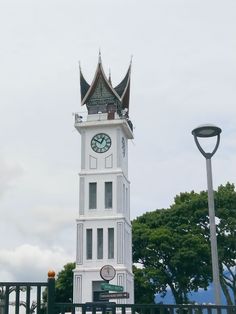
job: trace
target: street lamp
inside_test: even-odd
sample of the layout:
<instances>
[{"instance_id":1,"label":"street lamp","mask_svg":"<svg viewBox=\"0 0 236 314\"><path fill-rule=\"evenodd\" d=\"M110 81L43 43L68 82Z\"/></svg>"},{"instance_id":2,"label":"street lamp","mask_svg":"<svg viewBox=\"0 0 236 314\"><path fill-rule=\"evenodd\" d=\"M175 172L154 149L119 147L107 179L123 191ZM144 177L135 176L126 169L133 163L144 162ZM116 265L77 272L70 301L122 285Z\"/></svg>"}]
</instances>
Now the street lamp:
<instances>
[{"instance_id":1,"label":"street lamp","mask_svg":"<svg viewBox=\"0 0 236 314\"><path fill-rule=\"evenodd\" d=\"M220 133L223 131L218 127L210 124L206 124L198 127L193 130L192 133L194 137L195 142L199 150L206 159L207 182L208 192L208 198L209 220L210 232L211 254L212 264L213 282L215 301L216 306L221 304L221 292L220 288L219 267L218 259L217 242L216 234L215 213L214 200L212 178L212 173L211 158L217 150L220 142ZM215 146L211 153L205 152L199 143L198 138L209 138L211 137L217 137Z\"/></svg>"}]
</instances>

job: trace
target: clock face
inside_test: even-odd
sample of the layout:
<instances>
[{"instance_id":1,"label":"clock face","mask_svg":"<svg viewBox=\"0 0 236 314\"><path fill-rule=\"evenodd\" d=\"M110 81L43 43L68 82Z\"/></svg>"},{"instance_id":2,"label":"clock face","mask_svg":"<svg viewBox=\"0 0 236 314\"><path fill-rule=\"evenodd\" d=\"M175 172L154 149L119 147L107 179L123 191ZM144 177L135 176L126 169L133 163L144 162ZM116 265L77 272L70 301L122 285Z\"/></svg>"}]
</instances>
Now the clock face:
<instances>
[{"instance_id":1,"label":"clock face","mask_svg":"<svg viewBox=\"0 0 236 314\"><path fill-rule=\"evenodd\" d=\"M91 148L97 153L103 153L107 151L108 151L111 146L111 139L107 134L103 133L98 133L92 138L91 143Z\"/></svg>"},{"instance_id":2,"label":"clock face","mask_svg":"<svg viewBox=\"0 0 236 314\"><path fill-rule=\"evenodd\" d=\"M103 266L100 270L100 276L103 278L101 279L107 280L111 280L115 277L116 273L116 271L112 265L107 265Z\"/></svg>"}]
</instances>

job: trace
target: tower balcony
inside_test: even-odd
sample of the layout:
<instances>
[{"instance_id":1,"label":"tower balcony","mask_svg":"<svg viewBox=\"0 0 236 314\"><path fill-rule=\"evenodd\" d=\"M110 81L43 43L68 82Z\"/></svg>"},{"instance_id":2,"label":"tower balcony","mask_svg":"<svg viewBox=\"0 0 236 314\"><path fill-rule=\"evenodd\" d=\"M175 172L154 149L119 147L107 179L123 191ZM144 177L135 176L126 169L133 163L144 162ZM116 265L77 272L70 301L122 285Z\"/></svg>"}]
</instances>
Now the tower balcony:
<instances>
[{"instance_id":1,"label":"tower balcony","mask_svg":"<svg viewBox=\"0 0 236 314\"><path fill-rule=\"evenodd\" d=\"M112 105L106 104L104 105L99 105L87 106L88 112L87 116L84 116L79 113L74 113L75 121L75 127L80 133L80 129L84 127L88 127L94 125L100 125L123 124L127 134L128 138L133 138L133 125L129 117L126 109L122 110L121 111L117 110L117 106L113 104Z\"/></svg>"}]
</instances>

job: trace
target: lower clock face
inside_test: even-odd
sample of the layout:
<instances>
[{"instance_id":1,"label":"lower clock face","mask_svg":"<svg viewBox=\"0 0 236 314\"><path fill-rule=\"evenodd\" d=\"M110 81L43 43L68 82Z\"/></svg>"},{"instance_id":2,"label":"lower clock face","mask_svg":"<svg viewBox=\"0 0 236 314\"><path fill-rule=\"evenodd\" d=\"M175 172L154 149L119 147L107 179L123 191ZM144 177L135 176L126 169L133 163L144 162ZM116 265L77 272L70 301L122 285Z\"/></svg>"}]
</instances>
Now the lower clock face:
<instances>
[{"instance_id":1,"label":"lower clock face","mask_svg":"<svg viewBox=\"0 0 236 314\"><path fill-rule=\"evenodd\" d=\"M111 280L115 277L116 273L116 271L112 265L104 265L100 270L100 276L105 280L109 280L107 281Z\"/></svg>"},{"instance_id":2,"label":"lower clock face","mask_svg":"<svg viewBox=\"0 0 236 314\"><path fill-rule=\"evenodd\" d=\"M97 153L103 153L107 151L108 151L111 146L111 139L107 134L103 133L98 133L92 138L91 143L91 148Z\"/></svg>"}]
</instances>

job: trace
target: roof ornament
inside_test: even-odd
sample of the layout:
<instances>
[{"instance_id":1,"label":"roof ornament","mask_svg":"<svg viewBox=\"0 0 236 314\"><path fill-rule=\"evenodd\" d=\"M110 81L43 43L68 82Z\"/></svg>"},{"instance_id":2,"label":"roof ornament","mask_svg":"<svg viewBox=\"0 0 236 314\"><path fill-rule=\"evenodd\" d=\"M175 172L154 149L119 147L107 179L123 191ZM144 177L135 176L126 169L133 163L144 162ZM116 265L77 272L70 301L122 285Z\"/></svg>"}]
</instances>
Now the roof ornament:
<instances>
[{"instance_id":1,"label":"roof ornament","mask_svg":"<svg viewBox=\"0 0 236 314\"><path fill-rule=\"evenodd\" d=\"M132 65L133 54L131 54L130 65Z\"/></svg>"},{"instance_id":2,"label":"roof ornament","mask_svg":"<svg viewBox=\"0 0 236 314\"><path fill-rule=\"evenodd\" d=\"M81 71L80 72L81 101L81 105L87 104L86 105L89 110L91 114L97 108L98 104L102 106L108 104L116 104L119 115L122 116L122 110L126 108L126 109L123 113L124 118L128 116L129 107L130 89L130 81L131 67L132 57L129 67L125 76L121 82L117 86L113 87L111 79L111 71L109 68L109 76L106 76L103 69L101 57L101 51L99 48L98 63L97 67L92 83L88 84L83 75ZM99 100L97 96L99 92Z\"/></svg>"}]
</instances>

